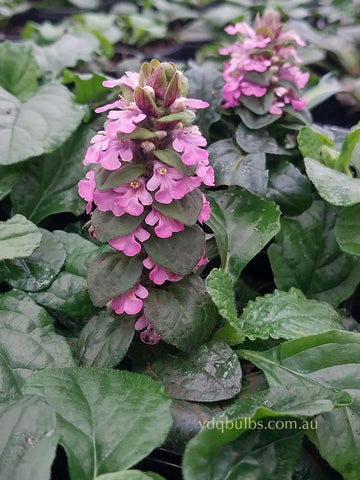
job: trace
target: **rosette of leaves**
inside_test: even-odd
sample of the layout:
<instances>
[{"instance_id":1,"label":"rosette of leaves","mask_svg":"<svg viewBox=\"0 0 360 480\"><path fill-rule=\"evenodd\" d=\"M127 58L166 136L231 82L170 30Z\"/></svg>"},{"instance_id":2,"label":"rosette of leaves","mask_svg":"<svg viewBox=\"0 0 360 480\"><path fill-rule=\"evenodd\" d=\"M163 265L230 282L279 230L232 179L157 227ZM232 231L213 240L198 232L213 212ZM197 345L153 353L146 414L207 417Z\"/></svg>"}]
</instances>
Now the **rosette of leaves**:
<instances>
[{"instance_id":1,"label":"rosette of leaves","mask_svg":"<svg viewBox=\"0 0 360 480\"><path fill-rule=\"evenodd\" d=\"M114 248L94 258L89 268L88 281L90 295L94 304L100 307L106 305L118 315L137 315L136 329L143 330L140 336L145 343L155 344L160 338L185 350L194 348L209 337L215 322L214 308L201 279L196 274L197 267L204 263L205 235L198 223L208 219L210 215L209 204L199 188L202 183L213 186L214 176L205 148L206 142L197 127L192 125L196 109L205 108L208 104L202 100L186 98L187 80L174 64L154 60L143 64L139 73L128 72L118 80L104 81L104 87L120 86L123 92L118 101L97 109L98 113L109 111L104 127L93 139L84 161L85 165L96 164L79 183L79 193L88 202L87 212L92 214L88 226L91 235L102 242L107 242Z\"/></svg>"}]
</instances>

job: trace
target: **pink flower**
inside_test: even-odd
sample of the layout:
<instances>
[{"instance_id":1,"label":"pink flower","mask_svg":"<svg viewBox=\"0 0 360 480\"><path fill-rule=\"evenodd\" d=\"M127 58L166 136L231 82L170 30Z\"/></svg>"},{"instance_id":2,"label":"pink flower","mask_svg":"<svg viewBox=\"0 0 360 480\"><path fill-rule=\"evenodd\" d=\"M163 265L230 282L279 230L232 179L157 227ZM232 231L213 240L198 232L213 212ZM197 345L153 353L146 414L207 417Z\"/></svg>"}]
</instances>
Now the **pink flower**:
<instances>
[{"instance_id":1,"label":"pink flower","mask_svg":"<svg viewBox=\"0 0 360 480\"><path fill-rule=\"evenodd\" d=\"M159 187L159 189L155 195L156 200L161 203L167 204L171 203L173 199L182 199L187 192L185 176L179 171L176 168L165 165L161 162L155 161L153 167L153 175L147 183L146 186L148 190L153 191Z\"/></svg>"},{"instance_id":2,"label":"pink flower","mask_svg":"<svg viewBox=\"0 0 360 480\"><path fill-rule=\"evenodd\" d=\"M114 248L119 251L123 251L124 254L128 256L135 256L140 252L142 247L140 242L144 242L150 237L150 233L140 226L138 226L135 230L128 234L116 237L109 240L109 244Z\"/></svg>"},{"instance_id":3,"label":"pink flower","mask_svg":"<svg viewBox=\"0 0 360 480\"><path fill-rule=\"evenodd\" d=\"M132 143L130 140L120 141L115 135L100 131L91 140L92 146L88 148L84 161L84 165L95 164L100 163L102 167L108 170L115 170L121 167L121 163L119 160L119 156L125 161L131 161L133 157L132 147Z\"/></svg>"},{"instance_id":4,"label":"pink flower","mask_svg":"<svg viewBox=\"0 0 360 480\"><path fill-rule=\"evenodd\" d=\"M122 109L126 107L126 105L125 101L121 98L121 99L114 102L110 104L107 104L96 109L95 110L96 113L102 113L106 111L110 110L114 108L118 108Z\"/></svg>"},{"instance_id":5,"label":"pink flower","mask_svg":"<svg viewBox=\"0 0 360 480\"><path fill-rule=\"evenodd\" d=\"M249 96L253 95L257 97L261 97L265 95L267 91L267 87L265 86L259 85L255 83L248 81L243 81L241 84L241 89L243 94Z\"/></svg>"},{"instance_id":6,"label":"pink flower","mask_svg":"<svg viewBox=\"0 0 360 480\"><path fill-rule=\"evenodd\" d=\"M150 213L146 216L145 221L146 224L154 226L155 224L155 233L158 237L163 238L167 238L171 237L173 233L180 232L178 231L184 230L184 226L181 222L177 220L167 216L161 213L153 207Z\"/></svg>"},{"instance_id":7,"label":"pink flower","mask_svg":"<svg viewBox=\"0 0 360 480\"><path fill-rule=\"evenodd\" d=\"M111 110L108 115L108 118L112 120L106 125L106 131L109 133L114 133L121 132L126 134L133 132L136 128L136 124L140 122L146 118L146 116L138 107L135 102L131 102L129 106L126 107L122 110Z\"/></svg>"},{"instance_id":8,"label":"pink flower","mask_svg":"<svg viewBox=\"0 0 360 480\"><path fill-rule=\"evenodd\" d=\"M152 325L143 314L137 321L135 324L135 330L141 330L145 329L140 335L141 340L146 344L152 345L156 344L160 339L161 341L161 336L153 329Z\"/></svg>"},{"instance_id":9,"label":"pink flower","mask_svg":"<svg viewBox=\"0 0 360 480\"><path fill-rule=\"evenodd\" d=\"M147 258L143 260L143 264L147 269L152 269L149 275L149 277L154 283L158 285L162 285L166 280L173 281L179 281L182 277L162 267L154 262L151 257L147 257Z\"/></svg>"},{"instance_id":10,"label":"pink flower","mask_svg":"<svg viewBox=\"0 0 360 480\"><path fill-rule=\"evenodd\" d=\"M143 205L151 205L153 201L151 194L147 191L145 187L145 183L144 179L140 177L124 185L122 185L113 189L118 195L114 199L114 204L119 207L121 207L126 213L137 216L142 214L144 210Z\"/></svg>"},{"instance_id":11,"label":"pink flower","mask_svg":"<svg viewBox=\"0 0 360 480\"><path fill-rule=\"evenodd\" d=\"M108 211L112 211L115 216L119 216L124 215L125 211L123 207L116 204L115 202L118 196L114 189L105 190L103 191L96 189L94 193L94 201L99 209L99 210L104 212Z\"/></svg>"},{"instance_id":12,"label":"pink flower","mask_svg":"<svg viewBox=\"0 0 360 480\"><path fill-rule=\"evenodd\" d=\"M120 85L124 85L130 87L133 91L139 84L139 73L135 72L125 72L125 73L120 79L112 80L106 80L103 82L103 86L110 88Z\"/></svg>"},{"instance_id":13,"label":"pink flower","mask_svg":"<svg viewBox=\"0 0 360 480\"><path fill-rule=\"evenodd\" d=\"M92 203L94 199L94 191L96 186L95 179L95 170L91 170L86 173L85 179L80 180L78 183L78 190L79 194L82 198L88 202L86 208L86 213L90 213L92 207Z\"/></svg>"},{"instance_id":14,"label":"pink flower","mask_svg":"<svg viewBox=\"0 0 360 480\"><path fill-rule=\"evenodd\" d=\"M198 263L195 267L195 270L197 270L200 266L205 265L208 263L209 263L209 259L207 258L205 254L205 250L204 250L202 255Z\"/></svg>"},{"instance_id":15,"label":"pink flower","mask_svg":"<svg viewBox=\"0 0 360 480\"><path fill-rule=\"evenodd\" d=\"M195 126L190 126L181 129L177 129L172 132L173 141L172 145L175 151L180 152L184 152L182 155L182 161L187 165L192 165L196 164L200 160L208 160L208 155L207 151L199 147L206 146L207 142L205 138L201 136L199 129Z\"/></svg>"},{"instance_id":16,"label":"pink flower","mask_svg":"<svg viewBox=\"0 0 360 480\"><path fill-rule=\"evenodd\" d=\"M203 194L202 193L203 201L203 206L198 219L199 222L202 223L210 218L211 212L210 204L205 195Z\"/></svg>"},{"instance_id":17,"label":"pink flower","mask_svg":"<svg viewBox=\"0 0 360 480\"><path fill-rule=\"evenodd\" d=\"M111 300L111 304L117 314L125 313L130 314L136 314L140 312L143 307L143 299L147 298L148 294L148 290L139 283L123 294Z\"/></svg>"},{"instance_id":18,"label":"pink flower","mask_svg":"<svg viewBox=\"0 0 360 480\"><path fill-rule=\"evenodd\" d=\"M208 165L208 162L204 162L200 161L198 164L196 171L196 175L200 178L203 183L209 186L214 186L215 182L214 171L212 167Z\"/></svg>"}]
</instances>

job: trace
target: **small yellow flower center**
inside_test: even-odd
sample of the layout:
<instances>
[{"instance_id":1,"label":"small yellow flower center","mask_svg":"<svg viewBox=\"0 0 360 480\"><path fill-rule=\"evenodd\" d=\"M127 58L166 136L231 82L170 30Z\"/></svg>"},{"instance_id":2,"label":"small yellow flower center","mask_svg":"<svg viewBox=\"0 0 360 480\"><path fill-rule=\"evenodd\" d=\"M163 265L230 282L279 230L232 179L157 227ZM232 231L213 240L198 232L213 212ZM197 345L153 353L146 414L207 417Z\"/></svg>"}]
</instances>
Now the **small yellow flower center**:
<instances>
[{"instance_id":1,"label":"small yellow flower center","mask_svg":"<svg viewBox=\"0 0 360 480\"><path fill-rule=\"evenodd\" d=\"M162 213L160 214L163 219L165 220L166 219L166 215L165 215Z\"/></svg>"},{"instance_id":2,"label":"small yellow flower center","mask_svg":"<svg viewBox=\"0 0 360 480\"><path fill-rule=\"evenodd\" d=\"M128 294L128 299L129 297L130 301L133 301L134 299L133 292L133 288L131 288Z\"/></svg>"},{"instance_id":3,"label":"small yellow flower center","mask_svg":"<svg viewBox=\"0 0 360 480\"><path fill-rule=\"evenodd\" d=\"M130 182L130 186L134 189L135 189L139 188L140 184L138 180L132 180L134 181Z\"/></svg>"},{"instance_id":4,"label":"small yellow flower center","mask_svg":"<svg viewBox=\"0 0 360 480\"><path fill-rule=\"evenodd\" d=\"M163 175L167 174L167 170L168 171L166 167L160 167L159 166L158 171L161 175Z\"/></svg>"}]
</instances>

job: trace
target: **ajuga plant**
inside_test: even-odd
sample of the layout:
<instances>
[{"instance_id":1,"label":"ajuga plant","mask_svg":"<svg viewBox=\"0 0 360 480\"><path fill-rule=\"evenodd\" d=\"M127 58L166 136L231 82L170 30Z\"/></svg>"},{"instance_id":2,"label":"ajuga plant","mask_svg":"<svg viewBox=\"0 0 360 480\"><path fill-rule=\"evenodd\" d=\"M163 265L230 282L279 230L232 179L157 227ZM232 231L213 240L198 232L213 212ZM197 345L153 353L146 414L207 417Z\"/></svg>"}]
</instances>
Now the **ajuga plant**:
<instances>
[{"instance_id":1,"label":"ajuga plant","mask_svg":"<svg viewBox=\"0 0 360 480\"><path fill-rule=\"evenodd\" d=\"M280 13L266 9L263 14L256 16L253 27L244 22L228 26L224 29L228 34L236 36L236 41L232 45L221 48L219 54L231 56L224 64L223 78L225 82L223 90L224 108L234 107L242 122L251 129L261 128L274 122L282 117L284 113L297 117L296 113L304 109L306 103L301 92L309 80L309 73L301 71L300 66L301 60L297 52L297 47L306 45L295 31L284 31L285 24L281 22Z\"/></svg>"},{"instance_id":2,"label":"ajuga plant","mask_svg":"<svg viewBox=\"0 0 360 480\"><path fill-rule=\"evenodd\" d=\"M87 213L92 214L88 225L90 235L102 242L107 242L112 248L97 256L90 265L88 280L90 294L94 304L100 307L105 305L116 314L136 319L135 330L141 330L140 336L144 343L156 344L162 336L171 338L169 343L178 344L173 334L163 330L158 318L166 318L168 313L161 314L161 307L156 300L146 309L150 290L162 289L166 291L172 283L182 281L187 276L194 289L193 278L197 268L207 262L205 255L205 234L198 224L208 219L210 215L209 204L199 187L203 183L209 186L214 185L214 173L208 162L205 139L193 123L196 109L205 108L209 105L201 100L186 97L188 86L187 78L173 64L154 60L143 64L139 73L128 72L118 80L105 81L103 85L110 88L121 86L121 96L114 103L98 108L97 113L108 112L104 128L93 137L83 164L94 166L79 183L79 193L87 202ZM158 329L153 327L153 317L157 322ZM165 294L164 305L165 311L167 299Z\"/></svg>"}]
</instances>

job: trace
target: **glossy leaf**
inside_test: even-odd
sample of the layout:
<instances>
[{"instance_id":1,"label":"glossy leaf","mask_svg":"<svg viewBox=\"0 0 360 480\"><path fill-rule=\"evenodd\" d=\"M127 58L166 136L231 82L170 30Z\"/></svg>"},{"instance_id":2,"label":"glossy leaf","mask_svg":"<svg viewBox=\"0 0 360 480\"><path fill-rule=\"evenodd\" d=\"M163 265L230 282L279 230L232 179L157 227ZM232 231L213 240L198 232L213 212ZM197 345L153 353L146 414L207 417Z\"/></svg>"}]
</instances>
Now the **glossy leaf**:
<instances>
[{"instance_id":1,"label":"glossy leaf","mask_svg":"<svg viewBox=\"0 0 360 480\"><path fill-rule=\"evenodd\" d=\"M341 151L338 159L337 168L346 172L351 162L352 156L356 146L360 140L360 128L357 128L349 133L346 137L343 143Z\"/></svg>"},{"instance_id":2,"label":"glossy leaf","mask_svg":"<svg viewBox=\"0 0 360 480\"><path fill-rule=\"evenodd\" d=\"M360 337L356 333L336 331L332 331L288 341L266 352L239 351L240 356L251 361L263 370L270 385L294 386L301 389L319 385L332 391L345 390L353 397L353 403L338 410L324 414L318 420L318 426L316 430L308 433L317 446L322 456L328 461L330 465L341 473L346 480L356 480L360 466L360 439L357 433L360 427L360 386L358 374L359 368L358 352L360 344Z\"/></svg>"},{"instance_id":3,"label":"glossy leaf","mask_svg":"<svg viewBox=\"0 0 360 480\"><path fill-rule=\"evenodd\" d=\"M51 467L55 454L58 438L55 428L56 420L54 410L36 396L26 396L10 399L0 405L0 420L2 428L2 434L0 444L0 473L2 480L49 480Z\"/></svg>"},{"instance_id":4,"label":"glossy leaf","mask_svg":"<svg viewBox=\"0 0 360 480\"><path fill-rule=\"evenodd\" d=\"M359 220L360 216L360 205L358 204L343 209L336 221L334 230L337 242L343 251L352 255L360 256L360 224Z\"/></svg>"},{"instance_id":5,"label":"glossy leaf","mask_svg":"<svg viewBox=\"0 0 360 480\"><path fill-rule=\"evenodd\" d=\"M12 189L25 173L25 166L21 166L18 164L8 166L0 166L0 200L4 199L11 191Z\"/></svg>"},{"instance_id":6,"label":"glossy leaf","mask_svg":"<svg viewBox=\"0 0 360 480\"><path fill-rule=\"evenodd\" d=\"M55 237L48 230L41 229L41 242L39 247L28 258L20 258L12 260L5 260L0 263L0 278L5 281L13 287L24 291L33 292L42 290L48 286L56 277L59 273L66 259L66 253L62 246L58 244Z\"/></svg>"},{"instance_id":7,"label":"glossy leaf","mask_svg":"<svg viewBox=\"0 0 360 480\"><path fill-rule=\"evenodd\" d=\"M66 87L55 83L42 86L35 95L25 103L21 103L17 98L5 90L0 89L0 101L3 102L4 108L0 115L0 164L9 165L52 151L59 147L79 125L84 113L81 107L73 103L71 94Z\"/></svg>"},{"instance_id":8,"label":"glossy leaf","mask_svg":"<svg viewBox=\"0 0 360 480\"><path fill-rule=\"evenodd\" d=\"M205 247L205 236L203 230L197 226L192 227L187 227L183 230L174 234L169 238L160 238L155 235L151 236L144 244L147 253L152 258L154 262L176 274L183 276L188 275L197 265L203 254Z\"/></svg>"},{"instance_id":9,"label":"glossy leaf","mask_svg":"<svg viewBox=\"0 0 360 480\"><path fill-rule=\"evenodd\" d=\"M40 305L52 311L74 319L83 320L91 317L95 310L88 293L87 282L83 277L62 271L47 289L35 293L31 293L31 297Z\"/></svg>"},{"instance_id":10,"label":"glossy leaf","mask_svg":"<svg viewBox=\"0 0 360 480\"><path fill-rule=\"evenodd\" d=\"M160 212L183 223L187 226L191 226L196 223L203 207L203 198L200 190L198 188L187 194L180 200L174 200L169 204L165 204L158 202L154 200L152 205Z\"/></svg>"},{"instance_id":11,"label":"glossy leaf","mask_svg":"<svg viewBox=\"0 0 360 480\"><path fill-rule=\"evenodd\" d=\"M214 232L223 267L230 275L234 282L238 279L243 269L252 258L272 239L279 229L279 212L277 207L271 202L264 200L238 188L232 188L225 191L210 192L208 196L211 208L211 217L206 223Z\"/></svg>"},{"instance_id":12,"label":"glossy leaf","mask_svg":"<svg viewBox=\"0 0 360 480\"><path fill-rule=\"evenodd\" d=\"M285 291L292 287L298 288L308 297L327 302L334 306L338 305L352 294L359 280L359 263L356 259L345 254L341 251L336 241L334 230L337 212L334 208L321 201L315 201L311 208L298 217L283 218L281 222L281 229L274 242L268 250L269 256L277 287Z\"/></svg>"},{"instance_id":13,"label":"glossy leaf","mask_svg":"<svg viewBox=\"0 0 360 480\"><path fill-rule=\"evenodd\" d=\"M127 183L135 179L147 171L143 164L131 163L124 165L124 163L120 169L113 171L107 170L99 166L96 167L95 173L96 187L100 190L107 190L114 187Z\"/></svg>"},{"instance_id":14,"label":"glossy leaf","mask_svg":"<svg viewBox=\"0 0 360 480\"><path fill-rule=\"evenodd\" d=\"M135 321L125 315L119 315L111 314L107 310L103 310L92 317L81 332L78 343L78 356L80 365L90 367L90 366L99 367L113 367L120 363L120 362L126 354L133 338Z\"/></svg>"},{"instance_id":15,"label":"glossy leaf","mask_svg":"<svg viewBox=\"0 0 360 480\"><path fill-rule=\"evenodd\" d=\"M124 293L137 283L142 272L142 261L137 257L128 257L123 254L116 252L110 252L98 255L90 261L88 275L88 282L89 292L94 305L99 307L103 306L110 300Z\"/></svg>"},{"instance_id":16,"label":"glossy leaf","mask_svg":"<svg viewBox=\"0 0 360 480\"><path fill-rule=\"evenodd\" d=\"M209 104L207 108L198 110L196 116L196 123L205 137L208 137L211 125L220 119L219 107L220 107L223 101L222 90L224 82L220 73L217 69L209 65L205 65L193 64L190 69L186 70L186 76L189 82L189 86L188 97L193 98L201 99Z\"/></svg>"},{"instance_id":17,"label":"glossy leaf","mask_svg":"<svg viewBox=\"0 0 360 480\"><path fill-rule=\"evenodd\" d=\"M54 236L66 251L66 258L63 269L65 271L72 274L77 275L86 279L87 277L88 266L90 261L98 252L99 248L93 243L77 234L65 232L66 231L57 230L53 232Z\"/></svg>"},{"instance_id":18,"label":"glossy leaf","mask_svg":"<svg viewBox=\"0 0 360 480\"><path fill-rule=\"evenodd\" d=\"M247 109L243 107L236 108L236 112L239 116L242 122L250 129L261 129L275 122L279 118L277 115L269 114L261 115L257 115L253 113Z\"/></svg>"},{"instance_id":19,"label":"glossy leaf","mask_svg":"<svg viewBox=\"0 0 360 480\"><path fill-rule=\"evenodd\" d=\"M336 150L336 144L330 139L325 135L318 132L307 126L301 129L297 137L298 146L304 158L309 157L319 161L320 162L322 161L322 157L321 150L323 146L329 147Z\"/></svg>"},{"instance_id":20,"label":"glossy leaf","mask_svg":"<svg viewBox=\"0 0 360 480\"><path fill-rule=\"evenodd\" d=\"M281 339L290 339L334 329L343 329L340 315L327 303L314 300L308 300L298 289L292 288L287 292L282 292L278 290L250 302L244 310L240 319L242 323L245 336L253 340L260 338L265 340L269 338Z\"/></svg>"},{"instance_id":21,"label":"glossy leaf","mask_svg":"<svg viewBox=\"0 0 360 480\"><path fill-rule=\"evenodd\" d=\"M65 84L74 83L74 93L76 101L81 104L86 104L105 98L109 92L108 88L104 87L101 83L107 78L103 75L98 73L85 74L81 74L73 72L69 70L65 69L63 73L63 78L62 82Z\"/></svg>"},{"instance_id":22,"label":"glossy leaf","mask_svg":"<svg viewBox=\"0 0 360 480\"><path fill-rule=\"evenodd\" d=\"M313 197L311 190L311 184L305 176L291 163L286 161L281 161L269 171L269 182L268 189L266 193L266 198L273 201L279 205L284 214L292 216L300 214L310 207Z\"/></svg>"},{"instance_id":23,"label":"glossy leaf","mask_svg":"<svg viewBox=\"0 0 360 480\"><path fill-rule=\"evenodd\" d=\"M101 369L73 368L75 369L54 369L47 372L40 372L30 378L24 389L25 393L32 393L44 398L57 414L57 429L60 435L60 440L67 454L70 476L74 480L87 480L98 475L126 469L134 465L149 454L154 449L162 444L171 425L170 400L159 385L148 377L124 371Z\"/></svg>"},{"instance_id":24,"label":"glossy leaf","mask_svg":"<svg viewBox=\"0 0 360 480\"><path fill-rule=\"evenodd\" d=\"M281 154L286 154L286 150L285 150L278 145L275 139L271 137L269 133L265 130L251 130L247 129L244 125L240 124L237 128L235 135L236 141L243 151L249 153L257 153L262 152L276 155Z\"/></svg>"},{"instance_id":25,"label":"glossy leaf","mask_svg":"<svg viewBox=\"0 0 360 480\"><path fill-rule=\"evenodd\" d=\"M253 95L249 96L246 95L242 95L241 100L242 105L250 111L257 115L264 115L268 114L269 109L273 103L274 97L273 92L268 92L262 97L257 97Z\"/></svg>"},{"instance_id":26,"label":"glossy leaf","mask_svg":"<svg viewBox=\"0 0 360 480\"><path fill-rule=\"evenodd\" d=\"M23 214L36 223L52 214L64 212L70 212L76 215L83 214L85 207L85 203L78 193L77 183L85 176L86 168L81 164L93 132L86 127L81 127L61 148L50 154L42 156L32 162L28 172L16 186L13 190L11 196L14 212Z\"/></svg>"},{"instance_id":27,"label":"glossy leaf","mask_svg":"<svg viewBox=\"0 0 360 480\"><path fill-rule=\"evenodd\" d=\"M144 219L146 212L142 215L136 216L125 213L119 217L114 215L112 212L103 212L96 208L91 217L91 224L93 227L97 240L103 242L119 236L128 234L137 228Z\"/></svg>"},{"instance_id":28,"label":"glossy leaf","mask_svg":"<svg viewBox=\"0 0 360 480\"><path fill-rule=\"evenodd\" d=\"M191 401L206 402L213 402L232 398L239 393L242 374L240 364L236 356L229 346L224 342L211 342L200 346L197 350L186 357L165 356L154 362L149 366L149 372L152 377L164 385L166 393L174 398Z\"/></svg>"},{"instance_id":29,"label":"glossy leaf","mask_svg":"<svg viewBox=\"0 0 360 480\"><path fill-rule=\"evenodd\" d=\"M38 66L34 58L31 47L27 45L19 43L4 42L0 44L0 62L1 66L0 79L0 86L18 98L22 101L26 100L30 97L35 94L38 89L38 83L37 79L39 75Z\"/></svg>"},{"instance_id":30,"label":"glossy leaf","mask_svg":"<svg viewBox=\"0 0 360 480\"><path fill-rule=\"evenodd\" d=\"M99 476L94 480L152 480L150 479L159 480L166 480L159 475L155 474L157 476L149 475L141 471L133 470L126 470L126 471L110 473L104 474Z\"/></svg>"},{"instance_id":31,"label":"glossy leaf","mask_svg":"<svg viewBox=\"0 0 360 480\"><path fill-rule=\"evenodd\" d=\"M229 186L236 185L246 188L250 192L261 195L265 193L268 180L268 171L266 168L266 159L264 153L252 153L247 155L243 155L231 139L224 139L213 143L208 149L211 164L214 169L215 175L215 182L216 186L225 185Z\"/></svg>"},{"instance_id":32,"label":"glossy leaf","mask_svg":"<svg viewBox=\"0 0 360 480\"><path fill-rule=\"evenodd\" d=\"M52 320L46 311L35 303L31 298L24 293L17 290L12 290L0 296L0 328L1 332L0 341L0 390L3 394L18 392L24 380L34 371L56 366L70 367L74 365L70 349L64 338L55 333Z\"/></svg>"},{"instance_id":33,"label":"glossy leaf","mask_svg":"<svg viewBox=\"0 0 360 480\"><path fill-rule=\"evenodd\" d=\"M305 165L307 174L309 178L315 186L320 196L332 205L341 206L349 206L360 202L360 179L351 178L347 175L326 166L311 158L305 158Z\"/></svg>"},{"instance_id":34,"label":"glossy leaf","mask_svg":"<svg viewBox=\"0 0 360 480\"><path fill-rule=\"evenodd\" d=\"M159 332L164 341L186 352L190 352L206 341L209 337L215 325L217 317L216 307L212 302L205 289L203 280L198 277L189 276L182 280L173 284L167 289L153 289L149 290L149 296L144 303L144 312L147 318L152 324L157 332Z\"/></svg>"},{"instance_id":35,"label":"glossy leaf","mask_svg":"<svg viewBox=\"0 0 360 480\"><path fill-rule=\"evenodd\" d=\"M214 338L227 341L230 344L240 344L243 340L242 325L238 318L236 309L235 298L232 279L226 271L222 269L213 269L207 277L206 280L206 286L207 290L222 316L226 321L225 325L215 332Z\"/></svg>"},{"instance_id":36,"label":"glossy leaf","mask_svg":"<svg viewBox=\"0 0 360 480\"><path fill-rule=\"evenodd\" d=\"M28 257L39 247L41 240L41 232L33 223L29 221L22 215L16 215L5 222L0 222L0 260L9 259L13 259L19 257Z\"/></svg>"}]
</instances>

